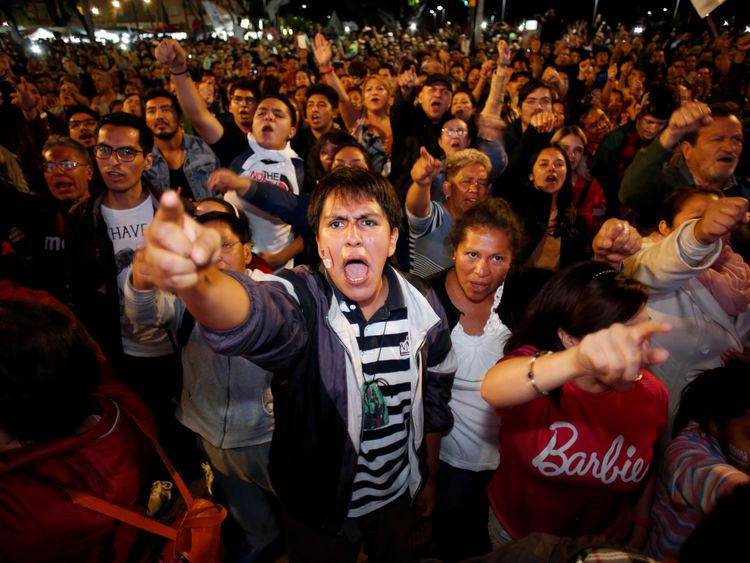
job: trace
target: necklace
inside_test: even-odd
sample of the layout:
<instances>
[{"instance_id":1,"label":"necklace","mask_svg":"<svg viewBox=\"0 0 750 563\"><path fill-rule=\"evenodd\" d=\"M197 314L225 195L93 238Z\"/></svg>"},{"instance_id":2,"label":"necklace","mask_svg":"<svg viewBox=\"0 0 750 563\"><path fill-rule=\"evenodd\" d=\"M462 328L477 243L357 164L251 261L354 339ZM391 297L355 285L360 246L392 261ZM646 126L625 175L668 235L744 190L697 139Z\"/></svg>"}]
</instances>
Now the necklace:
<instances>
[{"instance_id":1,"label":"necklace","mask_svg":"<svg viewBox=\"0 0 750 563\"><path fill-rule=\"evenodd\" d=\"M383 389L388 389L388 383L385 379L379 378L376 375L368 382L363 369L363 384L362 388L363 426L363 430L371 430L381 428L387 425L389 421L389 416L388 409L383 394ZM386 320L380 339L377 358L375 364L378 365L387 328L388 320Z\"/></svg>"}]
</instances>

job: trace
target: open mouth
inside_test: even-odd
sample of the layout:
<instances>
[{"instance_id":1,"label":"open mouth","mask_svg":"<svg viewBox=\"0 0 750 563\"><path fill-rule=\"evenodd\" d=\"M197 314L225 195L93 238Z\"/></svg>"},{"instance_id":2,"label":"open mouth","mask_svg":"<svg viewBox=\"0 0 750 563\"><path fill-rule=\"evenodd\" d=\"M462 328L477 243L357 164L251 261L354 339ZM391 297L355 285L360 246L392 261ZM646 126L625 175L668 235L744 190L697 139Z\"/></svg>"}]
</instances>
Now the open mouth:
<instances>
[{"instance_id":1,"label":"open mouth","mask_svg":"<svg viewBox=\"0 0 750 563\"><path fill-rule=\"evenodd\" d=\"M59 182L55 182L52 186L54 190L59 191L70 191L74 188L74 184L73 182L65 181L61 181Z\"/></svg>"},{"instance_id":2,"label":"open mouth","mask_svg":"<svg viewBox=\"0 0 750 563\"><path fill-rule=\"evenodd\" d=\"M353 285L360 285L366 282L369 271L369 267L367 263L359 259L346 260L343 268L345 277L347 282Z\"/></svg>"},{"instance_id":3,"label":"open mouth","mask_svg":"<svg viewBox=\"0 0 750 563\"><path fill-rule=\"evenodd\" d=\"M273 127L270 125L266 125L261 128L262 133L273 133Z\"/></svg>"},{"instance_id":4,"label":"open mouth","mask_svg":"<svg viewBox=\"0 0 750 563\"><path fill-rule=\"evenodd\" d=\"M729 164L734 164L736 158L730 155L726 155L718 158L717 161L722 163Z\"/></svg>"},{"instance_id":5,"label":"open mouth","mask_svg":"<svg viewBox=\"0 0 750 563\"><path fill-rule=\"evenodd\" d=\"M120 172L112 170L113 171L108 171L104 174L109 178L111 178L116 180L125 177L123 176L125 175Z\"/></svg>"},{"instance_id":6,"label":"open mouth","mask_svg":"<svg viewBox=\"0 0 750 563\"><path fill-rule=\"evenodd\" d=\"M552 174L551 174L547 176L546 175L545 181L549 183L555 183L558 181L558 177L556 175Z\"/></svg>"}]
</instances>

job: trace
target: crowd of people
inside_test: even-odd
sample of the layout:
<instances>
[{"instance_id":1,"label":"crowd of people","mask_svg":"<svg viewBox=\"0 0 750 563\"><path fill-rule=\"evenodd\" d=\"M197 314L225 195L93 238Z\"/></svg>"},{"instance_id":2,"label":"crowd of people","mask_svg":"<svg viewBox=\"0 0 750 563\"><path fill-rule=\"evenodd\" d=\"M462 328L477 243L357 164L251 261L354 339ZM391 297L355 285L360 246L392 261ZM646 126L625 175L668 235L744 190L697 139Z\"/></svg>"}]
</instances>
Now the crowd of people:
<instances>
[{"instance_id":1,"label":"crowd of people","mask_svg":"<svg viewBox=\"0 0 750 563\"><path fill-rule=\"evenodd\" d=\"M136 529L71 502L71 488L144 513L154 473L152 445L138 426L153 430L181 473L194 477L207 460L217 497L227 506L240 537L226 537L228 561L357 561L363 551L372 562L481 557L494 561L549 560L695 561L741 551L750 483L750 212L750 162L742 147L750 122L750 36L675 30L642 34L579 22L563 25L550 11L539 34L509 34L500 26L471 49L457 25L433 35L366 30L343 37L322 32L250 43L162 38L116 47L48 41L35 56L8 42L0 56L0 236L0 560L127 561Z\"/></svg>"}]
</instances>

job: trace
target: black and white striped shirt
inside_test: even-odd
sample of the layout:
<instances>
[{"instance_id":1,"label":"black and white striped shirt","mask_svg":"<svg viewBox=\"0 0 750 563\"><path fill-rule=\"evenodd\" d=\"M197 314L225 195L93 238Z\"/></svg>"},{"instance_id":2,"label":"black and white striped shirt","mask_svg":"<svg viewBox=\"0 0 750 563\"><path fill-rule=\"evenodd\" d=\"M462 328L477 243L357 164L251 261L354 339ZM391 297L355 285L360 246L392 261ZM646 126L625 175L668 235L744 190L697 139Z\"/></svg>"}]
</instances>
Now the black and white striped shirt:
<instances>
[{"instance_id":1,"label":"black and white striped shirt","mask_svg":"<svg viewBox=\"0 0 750 563\"><path fill-rule=\"evenodd\" d=\"M397 276L391 268L386 267L385 271L389 284L389 293L385 304L366 322L358 306L336 291L342 312L349 322L356 338L360 352L365 382L376 381L381 390L388 412L388 423L379 428L367 429L363 428L348 517L360 517L388 504L407 491L409 480L409 467L408 450L413 389L416 384L416 375L411 368L411 357L408 313ZM358 389L360 395L365 391Z\"/></svg>"}]
</instances>

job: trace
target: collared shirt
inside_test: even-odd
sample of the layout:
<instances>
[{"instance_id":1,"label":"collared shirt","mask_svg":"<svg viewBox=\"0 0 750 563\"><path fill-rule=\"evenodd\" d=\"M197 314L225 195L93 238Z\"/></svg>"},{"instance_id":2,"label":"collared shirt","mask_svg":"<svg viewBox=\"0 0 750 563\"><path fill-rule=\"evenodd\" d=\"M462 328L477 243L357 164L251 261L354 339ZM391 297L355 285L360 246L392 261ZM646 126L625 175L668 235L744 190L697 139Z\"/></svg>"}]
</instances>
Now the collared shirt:
<instances>
[{"instance_id":1,"label":"collared shirt","mask_svg":"<svg viewBox=\"0 0 750 563\"><path fill-rule=\"evenodd\" d=\"M412 405L411 396L416 381L411 365L411 356L409 344L408 312L396 273L389 265L383 271L388 281L388 295L385 303L369 320L365 319L358 305L350 300L334 286L334 293L341 311L350 324L359 348L364 380L363 388L354 390L363 396L363 428L348 517L360 517L384 506L407 491L409 479L409 460L407 452ZM368 411L365 394L367 385L374 385L381 391L385 407L379 415ZM377 422L367 422L377 418Z\"/></svg>"}]
</instances>

